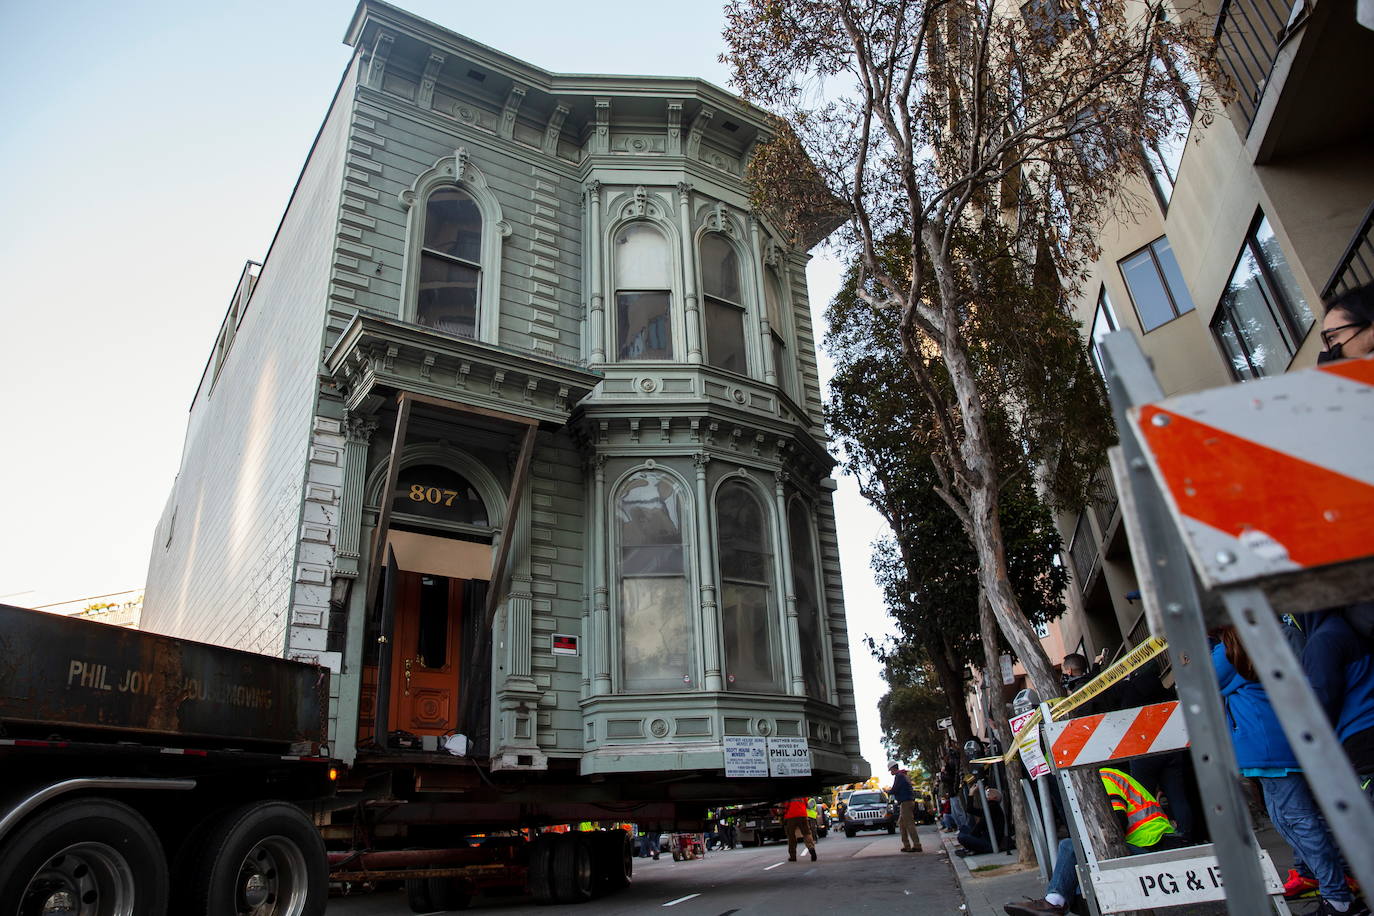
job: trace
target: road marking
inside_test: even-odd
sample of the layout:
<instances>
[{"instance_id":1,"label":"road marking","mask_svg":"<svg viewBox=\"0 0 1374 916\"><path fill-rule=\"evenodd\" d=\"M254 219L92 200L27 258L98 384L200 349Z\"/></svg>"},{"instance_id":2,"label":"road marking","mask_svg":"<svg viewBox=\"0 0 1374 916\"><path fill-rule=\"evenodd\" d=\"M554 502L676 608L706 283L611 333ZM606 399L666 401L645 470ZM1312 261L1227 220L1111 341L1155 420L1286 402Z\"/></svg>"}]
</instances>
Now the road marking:
<instances>
[{"instance_id":1,"label":"road marking","mask_svg":"<svg viewBox=\"0 0 1374 916\"><path fill-rule=\"evenodd\" d=\"M764 870L770 870L781 866L787 863L783 861L770 866L765 867Z\"/></svg>"},{"instance_id":2,"label":"road marking","mask_svg":"<svg viewBox=\"0 0 1374 916\"><path fill-rule=\"evenodd\" d=\"M663 904L662 907L670 907L694 898L701 895L698 893L694 893Z\"/></svg>"}]
</instances>

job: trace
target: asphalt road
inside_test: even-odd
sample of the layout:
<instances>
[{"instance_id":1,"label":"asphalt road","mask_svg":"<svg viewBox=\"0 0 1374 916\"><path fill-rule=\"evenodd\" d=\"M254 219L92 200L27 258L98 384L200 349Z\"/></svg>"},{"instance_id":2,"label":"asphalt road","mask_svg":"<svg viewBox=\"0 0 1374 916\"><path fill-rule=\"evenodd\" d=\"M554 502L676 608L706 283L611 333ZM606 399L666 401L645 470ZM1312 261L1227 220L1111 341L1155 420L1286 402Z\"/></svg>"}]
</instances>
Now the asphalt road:
<instances>
[{"instance_id":1,"label":"asphalt road","mask_svg":"<svg viewBox=\"0 0 1374 916\"><path fill-rule=\"evenodd\" d=\"M963 899L934 827L922 827L923 854L901 853L899 837L883 833L860 834L851 840L834 832L817 843L818 861L811 862L802 848L796 862L788 862L785 845L711 852L704 859L677 863L664 853L658 861L636 857L631 887L581 905L540 907L527 898L475 898L472 910L507 916L522 916L567 910L605 916L664 910L667 916L806 916L810 914L883 912L937 916L959 916ZM400 916L411 913L403 892L396 891L330 900L328 916Z\"/></svg>"}]
</instances>

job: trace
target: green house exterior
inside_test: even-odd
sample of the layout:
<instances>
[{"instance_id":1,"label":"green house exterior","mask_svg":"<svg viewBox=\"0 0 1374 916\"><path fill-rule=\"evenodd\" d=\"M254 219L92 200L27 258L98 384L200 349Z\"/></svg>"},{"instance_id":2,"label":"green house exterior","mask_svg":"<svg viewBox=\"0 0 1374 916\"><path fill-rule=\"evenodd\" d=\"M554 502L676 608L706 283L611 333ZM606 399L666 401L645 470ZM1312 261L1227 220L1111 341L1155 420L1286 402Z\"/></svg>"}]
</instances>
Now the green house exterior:
<instances>
[{"instance_id":1,"label":"green house exterior","mask_svg":"<svg viewBox=\"0 0 1374 916\"><path fill-rule=\"evenodd\" d=\"M725 736L805 737L815 776L842 782L869 775L859 751L833 505L805 273L808 257L750 209L744 163L770 127L766 113L699 79L551 74L383 3L363 0L345 36L353 54L265 259L245 269L192 405L182 464L153 545L142 623L150 630L318 663L331 668L332 753L347 761L381 748L368 730L378 724L438 736L462 730L495 770L573 769L582 776L692 770L721 774ZM449 671L447 686L411 685L414 674ZM418 634L419 650L401 646L403 617Z\"/></svg>"}]
</instances>

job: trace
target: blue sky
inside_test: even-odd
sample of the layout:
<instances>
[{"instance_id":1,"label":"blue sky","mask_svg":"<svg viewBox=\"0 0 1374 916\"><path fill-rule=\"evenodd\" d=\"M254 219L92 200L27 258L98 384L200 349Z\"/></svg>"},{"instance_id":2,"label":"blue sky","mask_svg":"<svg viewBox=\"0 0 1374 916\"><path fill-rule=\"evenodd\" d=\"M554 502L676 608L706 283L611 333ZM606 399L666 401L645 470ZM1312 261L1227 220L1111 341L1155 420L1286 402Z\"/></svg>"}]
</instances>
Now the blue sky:
<instances>
[{"instance_id":1,"label":"blue sky","mask_svg":"<svg viewBox=\"0 0 1374 916\"><path fill-rule=\"evenodd\" d=\"M244 260L262 258L351 51L341 41L356 5L346 0L211 3L89 0L0 0L0 33L7 37L0 63L0 214L0 432L0 478L7 483L0 507L0 602L35 605L136 588L143 584L152 532L176 474L190 401ZM407 0L396 5L550 71L696 76L726 87L720 2L696 0L667 7L625 0L591 2L453 3ZM883 772L875 706L883 688L860 637L889 629L867 566L867 546L881 525L844 480L839 496L846 591L865 755L876 772ZM821 255L810 270L813 310L821 310L838 281L835 263Z\"/></svg>"}]
</instances>

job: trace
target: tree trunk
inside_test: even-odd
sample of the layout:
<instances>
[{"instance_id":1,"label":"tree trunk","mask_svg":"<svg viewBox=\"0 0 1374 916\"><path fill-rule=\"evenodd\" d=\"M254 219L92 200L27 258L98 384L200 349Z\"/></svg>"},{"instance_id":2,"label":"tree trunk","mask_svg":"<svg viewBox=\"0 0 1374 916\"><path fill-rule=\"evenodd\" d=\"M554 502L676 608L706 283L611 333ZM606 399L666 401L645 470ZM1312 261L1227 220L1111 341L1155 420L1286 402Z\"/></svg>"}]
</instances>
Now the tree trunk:
<instances>
[{"instance_id":1,"label":"tree trunk","mask_svg":"<svg viewBox=\"0 0 1374 916\"><path fill-rule=\"evenodd\" d=\"M989 698L991 726L1003 749L1010 750L1013 738L1000 681L996 676L1000 665L1000 654L996 638L997 627L990 605L980 589L979 607L981 636L986 666L996 679ZM1021 768L1018 754L1006 768L1006 794L1011 797L1004 799L1004 809L1008 803L1013 821L1019 864L1030 865L1035 863L1034 846L1030 838L1030 814L1019 783Z\"/></svg>"},{"instance_id":2,"label":"tree trunk","mask_svg":"<svg viewBox=\"0 0 1374 916\"><path fill-rule=\"evenodd\" d=\"M957 743L960 747L972 737L972 730L967 709L963 701L965 691L961 672L952 662L947 636L941 633L939 639L926 647L928 655L939 682L949 701L950 713Z\"/></svg>"}]
</instances>

